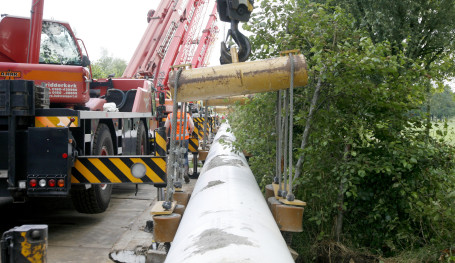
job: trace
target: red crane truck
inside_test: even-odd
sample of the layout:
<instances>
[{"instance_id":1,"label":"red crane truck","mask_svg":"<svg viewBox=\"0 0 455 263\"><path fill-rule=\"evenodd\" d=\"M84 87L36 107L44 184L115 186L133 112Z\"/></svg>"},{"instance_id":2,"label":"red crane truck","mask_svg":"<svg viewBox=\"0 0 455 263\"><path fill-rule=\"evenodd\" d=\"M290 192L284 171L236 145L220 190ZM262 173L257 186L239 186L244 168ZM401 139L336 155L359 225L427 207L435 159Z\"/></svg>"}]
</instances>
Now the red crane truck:
<instances>
[{"instance_id":1,"label":"red crane truck","mask_svg":"<svg viewBox=\"0 0 455 263\"><path fill-rule=\"evenodd\" d=\"M209 0L161 1L156 11L149 12L148 19L149 24L122 78L93 79L89 59L82 40L76 38L68 23L42 19L44 0L32 0L32 18L27 18L4 15L0 18L0 197L10 196L19 203L30 197L57 196L71 196L76 210L85 213L100 213L108 208L113 183L149 183L159 187L166 186L166 157L157 155L157 143L149 144L149 130L159 127L162 120L171 109L171 100L164 101L164 94L168 93L167 83L171 64L191 63L193 68L206 65L210 47L218 30L216 26L216 5L212 9L206 27L202 27L200 20L208 6ZM249 50L249 43L237 30L238 21L249 17L253 0L217 0L219 12L223 21L231 22L234 41L241 43L240 50ZM224 60L230 60L227 48L223 46ZM195 34L196 27L203 31ZM243 15L238 18L233 12ZM248 12L243 12L248 5Z\"/></svg>"},{"instance_id":2,"label":"red crane truck","mask_svg":"<svg viewBox=\"0 0 455 263\"><path fill-rule=\"evenodd\" d=\"M166 157L152 157L149 142L149 124L155 113L155 98L154 89L150 80L129 78L96 80L92 79L90 63L82 41L76 38L68 23L42 19L44 0L32 0L32 19L5 15L0 20L0 197L11 196L17 203L31 197L56 196L66 197L70 195L77 210L84 213L99 213L105 211L109 204L112 187L114 183L150 183L160 186L166 186Z\"/></svg>"}]
</instances>

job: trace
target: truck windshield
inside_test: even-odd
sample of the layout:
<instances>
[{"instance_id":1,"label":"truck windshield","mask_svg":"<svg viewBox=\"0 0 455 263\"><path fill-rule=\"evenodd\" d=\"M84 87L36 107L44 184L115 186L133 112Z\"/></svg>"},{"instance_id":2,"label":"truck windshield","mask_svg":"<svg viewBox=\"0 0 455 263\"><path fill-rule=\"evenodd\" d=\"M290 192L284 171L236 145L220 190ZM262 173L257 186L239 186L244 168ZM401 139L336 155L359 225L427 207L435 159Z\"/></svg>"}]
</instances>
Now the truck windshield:
<instances>
[{"instance_id":1,"label":"truck windshield","mask_svg":"<svg viewBox=\"0 0 455 263\"><path fill-rule=\"evenodd\" d=\"M72 35L68 32L67 28L60 24L59 23L43 21L42 26L40 53L39 62L45 64L52 64L75 65L81 65L81 57Z\"/></svg>"}]
</instances>

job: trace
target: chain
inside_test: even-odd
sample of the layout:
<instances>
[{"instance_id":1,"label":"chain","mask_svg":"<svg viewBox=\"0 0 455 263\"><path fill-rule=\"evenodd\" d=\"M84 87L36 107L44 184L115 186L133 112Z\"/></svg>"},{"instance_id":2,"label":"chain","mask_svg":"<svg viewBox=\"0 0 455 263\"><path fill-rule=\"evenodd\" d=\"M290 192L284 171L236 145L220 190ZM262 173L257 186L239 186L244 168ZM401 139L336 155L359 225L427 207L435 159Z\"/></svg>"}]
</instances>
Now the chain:
<instances>
[{"instance_id":1,"label":"chain","mask_svg":"<svg viewBox=\"0 0 455 263\"><path fill-rule=\"evenodd\" d=\"M172 201L174 190L175 172L178 166L178 165L175 161L177 152L176 149L176 135L177 115L178 107L177 96L178 84L183 68L179 68L175 76L174 89L173 96L174 94L173 103L173 116L171 122L171 127L173 127L171 130L170 148L169 153L169 157L167 165L167 181L165 201L163 204L163 208L170 209L172 205Z\"/></svg>"}]
</instances>

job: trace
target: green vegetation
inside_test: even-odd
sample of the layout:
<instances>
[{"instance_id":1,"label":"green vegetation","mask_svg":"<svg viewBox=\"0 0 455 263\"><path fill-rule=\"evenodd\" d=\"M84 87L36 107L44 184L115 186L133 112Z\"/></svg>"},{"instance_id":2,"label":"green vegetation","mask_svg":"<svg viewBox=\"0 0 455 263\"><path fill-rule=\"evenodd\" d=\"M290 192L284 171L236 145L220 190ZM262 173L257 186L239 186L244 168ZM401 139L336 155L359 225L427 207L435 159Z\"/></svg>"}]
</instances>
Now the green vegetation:
<instances>
[{"instance_id":1,"label":"green vegetation","mask_svg":"<svg viewBox=\"0 0 455 263\"><path fill-rule=\"evenodd\" d=\"M283 50L300 49L307 59L309 76L309 85L294 90L294 165L302 155L303 164L294 186L296 197L308 203L304 213L304 233L293 233L291 246L299 252L301 262L349 262L350 258L357 262L428 262L437 261L443 250L455 247L455 203L454 148L446 141L450 126L431 127L429 101L436 88L443 90L443 79L453 76L452 52L454 47L452 30L455 26L455 1L396 1L392 0L372 1L354 1L264 0L259 3L262 10L254 14L249 24L243 26L255 34L251 38L255 59L268 58ZM258 94L247 105L238 105L229 117L232 128L237 138L236 146L253 154L250 165L261 186L271 183L275 169L275 140L276 93ZM308 118L310 103L317 88L320 92L312 120L308 142L304 149L300 148L303 134ZM450 255L443 259L449 263ZM428 27L435 29L427 32Z\"/></svg>"},{"instance_id":2,"label":"green vegetation","mask_svg":"<svg viewBox=\"0 0 455 263\"><path fill-rule=\"evenodd\" d=\"M436 121L432 123L432 130L430 131L430 135L435 139L440 141L441 142L449 144L453 146L455 146L455 119L454 118L450 119L441 121Z\"/></svg>"},{"instance_id":3,"label":"green vegetation","mask_svg":"<svg viewBox=\"0 0 455 263\"><path fill-rule=\"evenodd\" d=\"M94 79L103 78L107 78L110 74L114 74L115 77L121 77L127 65L126 61L122 59L113 57L108 55L108 51L104 49L103 49L102 53L102 57L91 65L93 76Z\"/></svg>"},{"instance_id":4,"label":"green vegetation","mask_svg":"<svg viewBox=\"0 0 455 263\"><path fill-rule=\"evenodd\" d=\"M431 109L430 113L433 121L442 121L451 118L455 116L455 106L454 95L449 86L445 86L442 92L438 92L434 93L431 99Z\"/></svg>"}]
</instances>

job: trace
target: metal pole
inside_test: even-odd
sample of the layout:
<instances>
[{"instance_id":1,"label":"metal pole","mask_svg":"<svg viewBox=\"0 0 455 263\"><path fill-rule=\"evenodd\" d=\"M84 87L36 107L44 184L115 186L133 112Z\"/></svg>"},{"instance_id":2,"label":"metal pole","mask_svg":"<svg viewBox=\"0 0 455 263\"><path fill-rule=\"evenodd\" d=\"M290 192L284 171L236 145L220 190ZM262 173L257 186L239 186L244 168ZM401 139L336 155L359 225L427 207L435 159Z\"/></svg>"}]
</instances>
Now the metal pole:
<instances>
[{"instance_id":1,"label":"metal pole","mask_svg":"<svg viewBox=\"0 0 455 263\"><path fill-rule=\"evenodd\" d=\"M160 188L156 188L157 190L157 201L164 201L164 190L161 186Z\"/></svg>"}]
</instances>

